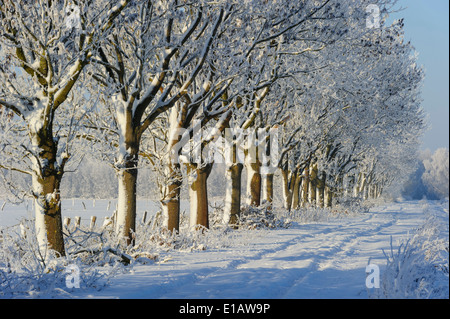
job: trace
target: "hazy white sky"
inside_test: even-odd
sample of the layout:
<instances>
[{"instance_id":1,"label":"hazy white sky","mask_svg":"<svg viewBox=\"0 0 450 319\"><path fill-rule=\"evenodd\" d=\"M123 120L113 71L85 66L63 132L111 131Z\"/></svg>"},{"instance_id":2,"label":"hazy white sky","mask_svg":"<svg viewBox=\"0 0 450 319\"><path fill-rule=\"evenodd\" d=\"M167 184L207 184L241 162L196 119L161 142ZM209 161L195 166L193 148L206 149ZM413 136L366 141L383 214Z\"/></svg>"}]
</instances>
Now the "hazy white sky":
<instances>
[{"instance_id":1,"label":"hazy white sky","mask_svg":"<svg viewBox=\"0 0 450 319\"><path fill-rule=\"evenodd\" d=\"M443 147L449 147L449 0L399 0L398 6L406 9L394 14L395 18L403 17L405 25L405 36L406 40L410 40L419 53L419 58L418 62L425 67L426 76L422 91L423 107L429 115L429 123L431 127L426 133L423 139L422 149L429 149L433 151L438 148Z\"/></svg>"}]
</instances>

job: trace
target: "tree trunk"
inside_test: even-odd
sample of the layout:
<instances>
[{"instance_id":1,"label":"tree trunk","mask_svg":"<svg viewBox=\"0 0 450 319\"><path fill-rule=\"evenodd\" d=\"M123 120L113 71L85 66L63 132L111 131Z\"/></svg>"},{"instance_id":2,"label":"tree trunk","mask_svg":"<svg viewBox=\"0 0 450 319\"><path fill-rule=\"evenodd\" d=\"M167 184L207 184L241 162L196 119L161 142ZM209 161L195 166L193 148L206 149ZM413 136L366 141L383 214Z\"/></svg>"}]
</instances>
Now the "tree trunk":
<instances>
[{"instance_id":1,"label":"tree trunk","mask_svg":"<svg viewBox=\"0 0 450 319\"><path fill-rule=\"evenodd\" d=\"M238 224L239 219L240 215L241 197L241 180L243 165L240 163L235 163L227 168L226 177L226 189L224 213L224 223L234 226Z\"/></svg>"},{"instance_id":2,"label":"tree trunk","mask_svg":"<svg viewBox=\"0 0 450 319\"><path fill-rule=\"evenodd\" d=\"M118 176L118 205L116 225L116 233L126 239L127 245L133 245L134 243L133 233L135 232L136 218L136 186L138 170L136 161L127 161L127 168L121 169L117 172Z\"/></svg>"},{"instance_id":3,"label":"tree trunk","mask_svg":"<svg viewBox=\"0 0 450 319\"><path fill-rule=\"evenodd\" d=\"M293 188L292 201L292 208L294 209L298 209L300 206L300 197L299 199L300 193L300 188L302 180L302 178L300 174L296 174L295 180Z\"/></svg>"},{"instance_id":4,"label":"tree trunk","mask_svg":"<svg viewBox=\"0 0 450 319\"><path fill-rule=\"evenodd\" d=\"M61 256L65 256L64 239L63 240L60 192L60 176L53 173L49 174L38 176L33 175L32 181L35 198L34 200L35 210L35 225L38 242L40 247L45 249L47 247L55 251Z\"/></svg>"},{"instance_id":5,"label":"tree trunk","mask_svg":"<svg viewBox=\"0 0 450 319\"><path fill-rule=\"evenodd\" d=\"M303 172L302 182L301 201L301 207L305 207L307 205L308 201L308 189L310 180L309 177L309 169L310 168L306 167Z\"/></svg>"},{"instance_id":6,"label":"tree trunk","mask_svg":"<svg viewBox=\"0 0 450 319\"><path fill-rule=\"evenodd\" d=\"M160 201L164 218L164 227L173 232L174 231L179 232L180 214L181 187L183 178L180 167L180 153L182 148L188 141L182 140L184 129L182 128L187 108L186 106L183 107L180 103L176 103L174 107L171 107L169 119L169 130L168 134L169 138L168 147L169 152L165 160L165 178L164 185L160 186L162 189Z\"/></svg>"},{"instance_id":7,"label":"tree trunk","mask_svg":"<svg viewBox=\"0 0 450 319\"><path fill-rule=\"evenodd\" d=\"M247 203L252 206L260 206L261 202L261 175L259 170L261 166L257 163L246 163L247 175Z\"/></svg>"},{"instance_id":8,"label":"tree trunk","mask_svg":"<svg viewBox=\"0 0 450 319\"><path fill-rule=\"evenodd\" d=\"M290 211L292 204L292 191L291 174L288 169L281 169L283 182L283 189L282 187L283 193L283 205L286 210Z\"/></svg>"},{"instance_id":9,"label":"tree trunk","mask_svg":"<svg viewBox=\"0 0 450 319\"><path fill-rule=\"evenodd\" d=\"M134 236L136 221L136 187L138 172L138 159L140 140L140 136L138 129L133 120L133 110L127 106L121 105L117 112L117 122L120 129L119 150L118 160L115 164L116 171L118 178L118 206L115 224L116 234L125 239L127 245L134 245Z\"/></svg>"},{"instance_id":10,"label":"tree trunk","mask_svg":"<svg viewBox=\"0 0 450 319\"><path fill-rule=\"evenodd\" d=\"M54 250L61 256L65 256L65 251L62 227L62 223L60 193L60 185L65 159L59 167L56 159L57 149L57 143L53 138L51 128L42 128L38 133L32 133L32 142L37 152L36 157L32 157L33 166L32 185L34 197L35 213L35 228L37 236L37 241L41 250L46 253L47 248Z\"/></svg>"},{"instance_id":11,"label":"tree trunk","mask_svg":"<svg viewBox=\"0 0 450 319\"><path fill-rule=\"evenodd\" d=\"M354 195L355 197L359 197L363 199L364 199L364 195L366 183L366 178L365 174L361 173L360 173L357 180L355 184Z\"/></svg>"},{"instance_id":12,"label":"tree trunk","mask_svg":"<svg viewBox=\"0 0 450 319\"><path fill-rule=\"evenodd\" d=\"M278 155L278 136L276 131L270 130L269 131L261 130L261 136L260 140L261 144L259 146L261 150L261 157L260 161L261 163L262 189L262 198L266 203L267 209L271 210L273 209L274 189L274 174L278 168L276 164L276 160L273 155Z\"/></svg>"},{"instance_id":13,"label":"tree trunk","mask_svg":"<svg viewBox=\"0 0 450 319\"><path fill-rule=\"evenodd\" d=\"M360 182L359 193L360 197L365 200L367 199L367 195L366 190L367 192L366 185L367 180L365 174L362 174L361 183Z\"/></svg>"},{"instance_id":14,"label":"tree trunk","mask_svg":"<svg viewBox=\"0 0 450 319\"><path fill-rule=\"evenodd\" d=\"M317 176L317 165L314 165L310 167L309 185L308 187L309 199L309 203L315 205L316 203L316 188L317 180L316 182Z\"/></svg>"},{"instance_id":15,"label":"tree trunk","mask_svg":"<svg viewBox=\"0 0 450 319\"><path fill-rule=\"evenodd\" d=\"M172 179L164 186L163 197L161 200L161 205L164 218L164 227L173 232L179 232L180 214L180 202L181 176L176 176L172 175Z\"/></svg>"},{"instance_id":16,"label":"tree trunk","mask_svg":"<svg viewBox=\"0 0 450 319\"><path fill-rule=\"evenodd\" d=\"M380 196L380 188L379 184L376 184L375 187L375 198L379 198Z\"/></svg>"},{"instance_id":17,"label":"tree trunk","mask_svg":"<svg viewBox=\"0 0 450 319\"><path fill-rule=\"evenodd\" d=\"M317 206L321 208L325 207L324 206L324 187L320 187L322 186L316 188L317 192L316 197Z\"/></svg>"},{"instance_id":18,"label":"tree trunk","mask_svg":"<svg viewBox=\"0 0 450 319\"><path fill-rule=\"evenodd\" d=\"M326 174L322 172L320 175L321 175L321 178L317 177L317 194L316 198L317 204L318 207L322 208L324 207L325 197L325 186Z\"/></svg>"},{"instance_id":19,"label":"tree trunk","mask_svg":"<svg viewBox=\"0 0 450 319\"><path fill-rule=\"evenodd\" d=\"M333 192L331 188L332 187L326 186L325 189L326 196L325 205L327 208L331 208L332 207L333 193Z\"/></svg>"},{"instance_id":20,"label":"tree trunk","mask_svg":"<svg viewBox=\"0 0 450 319\"><path fill-rule=\"evenodd\" d=\"M196 228L194 227L202 226L209 229L208 203L207 186L207 180L212 169L213 164L201 164L204 166L200 168L196 168L196 164L188 164L188 178L190 182L189 190L190 200L190 226Z\"/></svg>"},{"instance_id":21,"label":"tree trunk","mask_svg":"<svg viewBox=\"0 0 450 319\"><path fill-rule=\"evenodd\" d=\"M241 200L242 174L243 166L238 147L237 138L241 137L242 131L232 129L228 126L225 130L225 141L226 145L225 150L226 178L226 186L225 203L223 221L224 224L228 224L235 228L238 223L240 216Z\"/></svg>"},{"instance_id":22,"label":"tree trunk","mask_svg":"<svg viewBox=\"0 0 450 319\"><path fill-rule=\"evenodd\" d=\"M274 176L273 172L268 174L263 174L262 177L263 200L265 200L268 204L268 209L271 210L273 205L273 198L274 194L273 183Z\"/></svg>"},{"instance_id":23,"label":"tree trunk","mask_svg":"<svg viewBox=\"0 0 450 319\"><path fill-rule=\"evenodd\" d=\"M359 198L359 189L360 177L361 175L359 174L357 178L355 175L353 186L353 197L357 198L358 196Z\"/></svg>"},{"instance_id":24,"label":"tree trunk","mask_svg":"<svg viewBox=\"0 0 450 319\"><path fill-rule=\"evenodd\" d=\"M249 135L247 142L248 143L247 148L244 152L245 154L245 165L247 172L247 204L253 206L260 206L261 202L261 171L260 173L261 165L258 155L258 151L256 133L256 129L253 134Z\"/></svg>"},{"instance_id":25,"label":"tree trunk","mask_svg":"<svg viewBox=\"0 0 450 319\"><path fill-rule=\"evenodd\" d=\"M180 165L177 163L168 162L170 163L166 163L168 176L167 177L166 184L162 186L163 190L161 196L161 205L164 218L164 227L173 232L179 232L180 212L180 192L182 181L182 177L180 169Z\"/></svg>"}]
</instances>

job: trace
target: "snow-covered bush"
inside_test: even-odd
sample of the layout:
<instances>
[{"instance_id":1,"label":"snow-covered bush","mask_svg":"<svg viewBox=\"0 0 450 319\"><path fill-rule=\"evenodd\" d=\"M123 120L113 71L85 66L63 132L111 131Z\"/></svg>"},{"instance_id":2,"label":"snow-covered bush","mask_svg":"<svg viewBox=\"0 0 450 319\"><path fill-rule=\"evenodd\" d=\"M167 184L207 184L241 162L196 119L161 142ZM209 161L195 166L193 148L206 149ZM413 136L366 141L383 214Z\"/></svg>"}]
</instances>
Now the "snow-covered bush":
<instances>
[{"instance_id":1,"label":"snow-covered bush","mask_svg":"<svg viewBox=\"0 0 450 319\"><path fill-rule=\"evenodd\" d=\"M428 217L422 226L416 230L415 234L408 240L399 245L395 252L391 241L391 251L385 254L387 261L387 266L382 276L380 290L372 297L379 298L403 298L417 298L424 299L449 298L449 250L448 227L448 215L446 216L447 222L440 220L438 216L428 213Z\"/></svg>"},{"instance_id":2,"label":"snow-covered bush","mask_svg":"<svg viewBox=\"0 0 450 319\"><path fill-rule=\"evenodd\" d=\"M277 211L273 211L268 209L268 205L264 205L257 207L246 205L241 209L241 215L239 219L239 224L241 229L256 229L271 228L269 229L278 228L286 228L290 227L291 223L288 218L282 214L277 213Z\"/></svg>"},{"instance_id":3,"label":"snow-covered bush","mask_svg":"<svg viewBox=\"0 0 450 319\"><path fill-rule=\"evenodd\" d=\"M281 208L277 208L269 209L267 205L264 204L259 207L250 206L246 205L242 207L240 219L240 228L251 229L262 229L266 228L270 229L279 228L288 228L294 223L298 223L303 224L320 222L338 218L344 218L367 212L368 208L368 203L364 204L360 203L357 205L346 206L336 205L332 208L325 208L317 207L313 205L297 209L288 210Z\"/></svg>"},{"instance_id":4,"label":"snow-covered bush","mask_svg":"<svg viewBox=\"0 0 450 319\"><path fill-rule=\"evenodd\" d=\"M74 288L66 284L69 267L76 266L79 271L79 282L81 288L99 289L108 283L109 279L120 269L120 265L116 264L100 269L97 262L87 262L78 256L69 254L65 257L58 257L53 250L42 249L35 239L35 229L32 221L23 219L20 225L0 230L0 298L61 298L70 297L70 293Z\"/></svg>"},{"instance_id":5,"label":"snow-covered bush","mask_svg":"<svg viewBox=\"0 0 450 319\"><path fill-rule=\"evenodd\" d=\"M368 212L370 208L374 206L376 202L381 202L384 200L382 197L378 198L373 198L364 200L360 197L346 196L342 196L341 198L337 199L333 207L333 211L337 213L352 214L357 213L355 214Z\"/></svg>"},{"instance_id":6,"label":"snow-covered bush","mask_svg":"<svg viewBox=\"0 0 450 319\"><path fill-rule=\"evenodd\" d=\"M342 214L337 214L328 208L323 208L311 206L312 207L297 209L290 212L284 212L290 220L300 223L300 224L315 223L323 221L327 221L331 218L334 218Z\"/></svg>"},{"instance_id":7,"label":"snow-covered bush","mask_svg":"<svg viewBox=\"0 0 450 319\"><path fill-rule=\"evenodd\" d=\"M192 228L189 222L189 214L184 212L180 214L180 231L177 233L173 233L164 228L162 220L163 216L159 214L152 216L145 224L141 223L137 226L136 232L140 234L136 238L136 244L133 250L137 250L150 252L159 258L172 250L187 251L214 249L234 246L251 242L252 235L247 229L237 230L232 230L228 225L224 225L222 221L223 217L223 205L215 204L210 212L209 217L210 229L202 227ZM236 242L239 237L240 242Z\"/></svg>"},{"instance_id":8,"label":"snow-covered bush","mask_svg":"<svg viewBox=\"0 0 450 319\"><path fill-rule=\"evenodd\" d=\"M67 286L66 282L68 274L67 270L74 265L79 269L81 289L98 290L108 284L110 279L117 274L132 270L134 265L147 265L151 267L159 260L163 260L174 251L192 252L191 251L233 247L250 244L255 233L246 229L233 230L227 226L220 223L223 206L217 206L211 213L212 227L208 229L202 228L190 229L189 218L185 212L180 215L180 233L174 233L167 231L163 226L161 213L154 215L146 221L137 224L134 240L134 245L127 246L124 240L119 237L115 231L113 224L105 224L93 227L82 225L64 225L64 238L66 250L66 256L60 257L50 250L43 251L35 239L35 229L33 220L22 220L20 225L0 229L0 298L70 298L73 288Z\"/></svg>"}]
</instances>

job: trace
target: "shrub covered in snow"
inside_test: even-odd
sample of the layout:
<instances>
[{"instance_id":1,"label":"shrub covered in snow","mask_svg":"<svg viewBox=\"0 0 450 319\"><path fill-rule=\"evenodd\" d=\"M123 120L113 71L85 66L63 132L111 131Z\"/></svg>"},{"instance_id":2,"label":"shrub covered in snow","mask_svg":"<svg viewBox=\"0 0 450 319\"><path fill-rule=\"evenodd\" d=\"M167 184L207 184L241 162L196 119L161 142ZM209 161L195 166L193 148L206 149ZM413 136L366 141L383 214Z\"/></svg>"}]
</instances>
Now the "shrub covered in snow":
<instances>
[{"instance_id":1,"label":"shrub covered in snow","mask_svg":"<svg viewBox=\"0 0 450 319\"><path fill-rule=\"evenodd\" d=\"M449 298L449 250L448 227L448 215L443 219L447 218L447 222L443 222L439 217L428 212L428 217L422 226L416 230L415 234L408 240L400 245L395 251L391 242L391 251L385 254L387 261L387 266L381 279L381 289L372 297L379 298L413 298L424 299Z\"/></svg>"},{"instance_id":2,"label":"shrub covered in snow","mask_svg":"<svg viewBox=\"0 0 450 319\"><path fill-rule=\"evenodd\" d=\"M291 223L283 214L279 214L275 211L268 209L268 205L263 205L260 207L249 206L245 205L241 210L241 215L239 221L239 228L250 229L275 228L288 228Z\"/></svg>"},{"instance_id":3,"label":"shrub covered in snow","mask_svg":"<svg viewBox=\"0 0 450 319\"><path fill-rule=\"evenodd\" d=\"M80 287L98 289L104 286L112 276L120 270L121 265L113 263L107 267L98 268L102 262L91 257L86 259L76 254L69 254L65 257L56 256L55 251L44 249L38 245L32 221L28 220L22 220L20 226L11 227L0 230L0 298L41 298L51 298L55 297L59 298L70 297L70 292L73 288L66 284L69 267L75 265L79 271L79 279Z\"/></svg>"}]
</instances>

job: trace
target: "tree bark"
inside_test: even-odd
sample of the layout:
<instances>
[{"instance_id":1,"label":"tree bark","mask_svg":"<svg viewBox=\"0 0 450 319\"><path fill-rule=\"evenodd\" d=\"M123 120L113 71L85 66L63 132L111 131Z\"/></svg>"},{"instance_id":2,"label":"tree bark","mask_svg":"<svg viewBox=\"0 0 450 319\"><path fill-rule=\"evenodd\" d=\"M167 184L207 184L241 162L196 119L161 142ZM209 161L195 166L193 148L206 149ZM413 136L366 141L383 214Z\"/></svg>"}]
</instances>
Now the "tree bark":
<instances>
[{"instance_id":1,"label":"tree bark","mask_svg":"<svg viewBox=\"0 0 450 319\"><path fill-rule=\"evenodd\" d=\"M268 204L268 209L271 210L273 205L273 200L274 194L273 183L274 175L273 173L269 173L267 174L263 174L262 177L263 200L265 200Z\"/></svg>"},{"instance_id":2,"label":"tree bark","mask_svg":"<svg viewBox=\"0 0 450 319\"><path fill-rule=\"evenodd\" d=\"M309 199L309 203L315 205L316 203L316 188L317 180L316 182L317 176L317 165L315 164L310 167L309 185L308 188Z\"/></svg>"},{"instance_id":3,"label":"tree bark","mask_svg":"<svg viewBox=\"0 0 450 319\"><path fill-rule=\"evenodd\" d=\"M292 208L294 209L298 209L300 206L300 187L302 182L302 178L300 174L296 174L295 180L293 188L292 201Z\"/></svg>"},{"instance_id":4,"label":"tree bark","mask_svg":"<svg viewBox=\"0 0 450 319\"><path fill-rule=\"evenodd\" d=\"M224 223L228 224L235 227L238 223L240 215L241 199L241 181L243 165L240 163L235 163L227 168L226 177L226 198L224 212Z\"/></svg>"},{"instance_id":5,"label":"tree bark","mask_svg":"<svg viewBox=\"0 0 450 319\"><path fill-rule=\"evenodd\" d=\"M261 160L260 158L261 166L261 170L260 168L262 179L262 200L266 202L266 206L268 210L273 210L274 188L274 174L278 168L276 164L276 159L272 155L278 155L278 136L276 131L270 130L261 130L262 136L260 136L260 142L259 147L261 150ZM272 154L272 150L274 153Z\"/></svg>"},{"instance_id":6,"label":"tree bark","mask_svg":"<svg viewBox=\"0 0 450 319\"><path fill-rule=\"evenodd\" d=\"M308 201L308 189L310 180L309 179L309 167L306 167L303 172L302 184L301 199L301 207L305 207L307 205Z\"/></svg>"},{"instance_id":7,"label":"tree bark","mask_svg":"<svg viewBox=\"0 0 450 319\"><path fill-rule=\"evenodd\" d=\"M121 150L118 161L115 166L118 178L118 204L117 215L115 223L116 229L116 233L121 237L126 239L127 245L134 245L134 241L133 234L136 229L136 203L138 167L138 160L140 137L132 121L132 112L128 107L125 111L126 116L119 123L122 133L119 149Z\"/></svg>"},{"instance_id":8,"label":"tree bark","mask_svg":"<svg viewBox=\"0 0 450 319\"><path fill-rule=\"evenodd\" d=\"M325 188L326 198L325 203L325 207L330 208L332 207L333 193L331 187L327 186Z\"/></svg>"},{"instance_id":9,"label":"tree bark","mask_svg":"<svg viewBox=\"0 0 450 319\"><path fill-rule=\"evenodd\" d=\"M238 223L240 216L241 201L242 175L243 165L239 156L238 147L236 139L238 134L242 134L242 132L231 130L228 126L225 130L225 140L226 144L225 151L225 162L227 166L226 173L226 186L225 203L223 221L224 224L228 224L235 228Z\"/></svg>"},{"instance_id":10,"label":"tree bark","mask_svg":"<svg viewBox=\"0 0 450 319\"><path fill-rule=\"evenodd\" d=\"M258 154L257 137L256 130L254 130L252 134L248 136L247 147L244 152L245 154L245 165L247 172L247 204L253 206L260 206L261 202L261 165Z\"/></svg>"},{"instance_id":11,"label":"tree bark","mask_svg":"<svg viewBox=\"0 0 450 319\"><path fill-rule=\"evenodd\" d=\"M164 188L162 196L161 203L164 219L164 227L173 232L179 232L180 214L180 191L182 182L182 178L179 164L168 163L169 170L169 174L167 184L162 188Z\"/></svg>"},{"instance_id":12,"label":"tree bark","mask_svg":"<svg viewBox=\"0 0 450 319\"><path fill-rule=\"evenodd\" d=\"M250 156L246 156L245 165L247 172L247 204L253 206L260 206L261 202L261 183L260 164L257 158L253 160Z\"/></svg>"},{"instance_id":13,"label":"tree bark","mask_svg":"<svg viewBox=\"0 0 450 319\"><path fill-rule=\"evenodd\" d=\"M60 177L52 173L51 175L43 176L33 176L32 181L35 198L34 200L35 210L35 225L39 246L45 248L48 244L48 248L54 250L61 256L65 256L65 250L62 229L61 203L60 198Z\"/></svg>"},{"instance_id":14,"label":"tree bark","mask_svg":"<svg viewBox=\"0 0 450 319\"><path fill-rule=\"evenodd\" d=\"M135 232L136 218L136 187L138 171L136 161L127 161L127 168L120 169L117 173L118 175L118 207L116 225L116 233L126 239L127 245L133 245L134 243L133 232Z\"/></svg>"},{"instance_id":15,"label":"tree bark","mask_svg":"<svg viewBox=\"0 0 450 319\"><path fill-rule=\"evenodd\" d=\"M283 189L282 187L283 193L283 205L286 210L290 211L292 203L292 199L291 178L290 174L291 175L288 169L281 169L283 182Z\"/></svg>"},{"instance_id":16,"label":"tree bark","mask_svg":"<svg viewBox=\"0 0 450 319\"><path fill-rule=\"evenodd\" d=\"M316 182L317 180L316 186L317 184L317 197L316 195L317 206L323 208L325 203L325 183L326 175L323 171L320 175L321 175L321 178L317 177Z\"/></svg>"},{"instance_id":17,"label":"tree bark","mask_svg":"<svg viewBox=\"0 0 450 319\"><path fill-rule=\"evenodd\" d=\"M212 169L213 164L202 164L202 168L197 168L195 164L188 164L188 178L190 182L189 190L190 200L190 226L194 228L200 226L207 228L209 228L209 218L207 184L207 180Z\"/></svg>"},{"instance_id":18,"label":"tree bark","mask_svg":"<svg viewBox=\"0 0 450 319\"><path fill-rule=\"evenodd\" d=\"M65 256L65 251L62 227L62 223L60 193L60 185L63 173L64 161L58 167L57 158L57 143L53 136L51 127L43 128L40 131L31 133L33 147L38 151L32 159L33 165L32 183L35 209L35 228L40 249L44 249L45 252L47 248L54 250L61 256Z\"/></svg>"}]
</instances>

